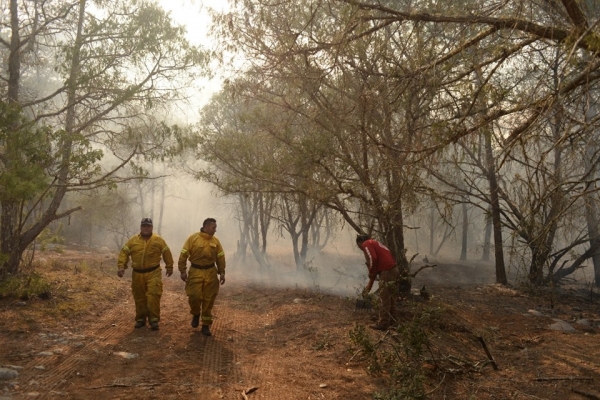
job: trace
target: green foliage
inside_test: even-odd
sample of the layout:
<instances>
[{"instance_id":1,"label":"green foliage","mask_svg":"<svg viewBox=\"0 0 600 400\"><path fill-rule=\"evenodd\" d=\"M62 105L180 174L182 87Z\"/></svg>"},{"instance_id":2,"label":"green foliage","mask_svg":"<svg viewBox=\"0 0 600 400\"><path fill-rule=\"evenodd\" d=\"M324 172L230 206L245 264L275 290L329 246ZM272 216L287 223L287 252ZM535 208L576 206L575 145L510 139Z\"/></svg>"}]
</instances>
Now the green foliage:
<instances>
[{"instance_id":1,"label":"green foliage","mask_svg":"<svg viewBox=\"0 0 600 400\"><path fill-rule=\"evenodd\" d=\"M52 157L51 144L57 135L48 128L37 126L27 120L22 113L20 107L0 101L0 156L2 163L0 170L0 201L18 201L27 200L44 190L49 180L44 170L52 164Z\"/></svg>"},{"instance_id":2,"label":"green foliage","mask_svg":"<svg viewBox=\"0 0 600 400\"><path fill-rule=\"evenodd\" d=\"M37 239L39 243L40 250L45 251L50 249L57 252L62 253L65 242L65 238L61 235L63 224L59 224L55 231L54 231L48 227L44 229Z\"/></svg>"},{"instance_id":3,"label":"green foliage","mask_svg":"<svg viewBox=\"0 0 600 400\"><path fill-rule=\"evenodd\" d=\"M44 299L48 299L51 295L51 283L46 280L42 275L34 272L28 274L9 275L2 280L0 280L0 297L6 297L15 298L23 300L27 300L36 297Z\"/></svg>"},{"instance_id":4,"label":"green foliage","mask_svg":"<svg viewBox=\"0 0 600 400\"><path fill-rule=\"evenodd\" d=\"M313 346L313 349L317 351L329 350L333 347L333 343L331 343L332 338L330 333L326 331L321 338L316 341Z\"/></svg>"}]
</instances>

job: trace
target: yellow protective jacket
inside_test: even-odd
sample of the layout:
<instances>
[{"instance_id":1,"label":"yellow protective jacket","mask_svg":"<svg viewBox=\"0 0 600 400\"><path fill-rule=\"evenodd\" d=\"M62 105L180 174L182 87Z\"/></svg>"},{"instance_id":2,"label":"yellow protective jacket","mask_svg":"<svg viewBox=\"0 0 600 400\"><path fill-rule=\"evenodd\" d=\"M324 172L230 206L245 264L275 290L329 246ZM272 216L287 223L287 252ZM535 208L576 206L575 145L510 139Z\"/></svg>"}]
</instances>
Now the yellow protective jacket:
<instances>
[{"instance_id":1,"label":"yellow protective jacket","mask_svg":"<svg viewBox=\"0 0 600 400\"><path fill-rule=\"evenodd\" d=\"M224 252L219 239L214 236L209 235L203 232L198 232L191 235L184 244L179 257L178 264L178 268L180 272L185 272L188 258L191 263L198 265L204 266L216 263L219 274L224 274L226 266Z\"/></svg>"},{"instance_id":2,"label":"yellow protective jacket","mask_svg":"<svg viewBox=\"0 0 600 400\"><path fill-rule=\"evenodd\" d=\"M166 265L165 267L168 272L172 272L174 263L173 257L169 248L163 238L158 235L153 233L147 241L139 234L131 237L121 250L118 259L118 269L127 269L129 257L131 257L133 270L141 270L153 267L160 264L161 258L163 259Z\"/></svg>"}]
</instances>

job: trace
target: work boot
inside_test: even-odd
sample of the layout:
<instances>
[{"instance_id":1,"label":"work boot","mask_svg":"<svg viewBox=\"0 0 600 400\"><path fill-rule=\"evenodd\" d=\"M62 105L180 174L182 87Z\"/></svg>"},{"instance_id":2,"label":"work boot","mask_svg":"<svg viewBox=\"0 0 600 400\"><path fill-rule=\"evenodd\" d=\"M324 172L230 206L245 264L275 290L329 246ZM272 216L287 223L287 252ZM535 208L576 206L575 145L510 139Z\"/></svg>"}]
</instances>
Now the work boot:
<instances>
[{"instance_id":1,"label":"work boot","mask_svg":"<svg viewBox=\"0 0 600 400\"><path fill-rule=\"evenodd\" d=\"M135 329L136 327L136 329L144 327L146 325L146 321L144 320L137 320L134 326Z\"/></svg>"},{"instance_id":2,"label":"work boot","mask_svg":"<svg viewBox=\"0 0 600 400\"><path fill-rule=\"evenodd\" d=\"M159 325L158 321L151 321L150 324L152 330L159 330Z\"/></svg>"},{"instance_id":3,"label":"work boot","mask_svg":"<svg viewBox=\"0 0 600 400\"><path fill-rule=\"evenodd\" d=\"M191 320L191 325L193 328L197 328L199 325L199 323L200 315L193 315L192 322Z\"/></svg>"},{"instance_id":4,"label":"work boot","mask_svg":"<svg viewBox=\"0 0 600 400\"><path fill-rule=\"evenodd\" d=\"M211 336L211 333L208 325L202 325L202 329L201 333L206 336Z\"/></svg>"}]
</instances>

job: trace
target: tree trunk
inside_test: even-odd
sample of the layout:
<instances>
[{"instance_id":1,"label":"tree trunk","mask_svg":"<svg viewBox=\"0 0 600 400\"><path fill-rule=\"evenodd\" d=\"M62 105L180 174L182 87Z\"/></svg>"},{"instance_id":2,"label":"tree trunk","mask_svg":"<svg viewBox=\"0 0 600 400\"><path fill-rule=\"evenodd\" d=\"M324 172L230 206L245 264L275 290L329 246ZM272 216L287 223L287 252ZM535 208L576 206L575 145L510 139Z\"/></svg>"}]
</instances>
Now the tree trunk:
<instances>
[{"instance_id":1,"label":"tree trunk","mask_svg":"<svg viewBox=\"0 0 600 400\"><path fill-rule=\"evenodd\" d=\"M435 207L431 207L430 218L430 228L429 249L429 254L434 254L434 244L435 224Z\"/></svg>"},{"instance_id":2,"label":"tree trunk","mask_svg":"<svg viewBox=\"0 0 600 400\"><path fill-rule=\"evenodd\" d=\"M487 214L485 218L486 224L485 226L484 239L482 257L482 261L489 261L490 259L491 237L492 233L491 210L490 210L488 216Z\"/></svg>"},{"instance_id":3,"label":"tree trunk","mask_svg":"<svg viewBox=\"0 0 600 400\"><path fill-rule=\"evenodd\" d=\"M507 279L503 254L502 224L501 219L501 214L499 194L499 189L497 179L491 139L491 132L484 133L485 142L486 164L487 174L490 190L490 202L493 228L494 240L495 269L496 271L496 283L507 285Z\"/></svg>"},{"instance_id":4,"label":"tree trunk","mask_svg":"<svg viewBox=\"0 0 600 400\"><path fill-rule=\"evenodd\" d=\"M159 232L163 231L162 230L162 224L164 212L165 200L165 194L166 178L162 176L161 180L160 189L160 197L159 212L158 227L157 225L158 231Z\"/></svg>"},{"instance_id":5,"label":"tree trunk","mask_svg":"<svg viewBox=\"0 0 600 400\"><path fill-rule=\"evenodd\" d=\"M468 211L467 207L466 198L465 198L462 204L462 215L463 219L462 228L462 242L460 260L463 261L467 261L467 255L468 233L468 225L469 221L468 216Z\"/></svg>"},{"instance_id":6,"label":"tree trunk","mask_svg":"<svg viewBox=\"0 0 600 400\"><path fill-rule=\"evenodd\" d=\"M155 217L155 203L156 183L155 172L154 163L152 163L150 173L152 177L151 182L151 186L150 207L150 217L154 219Z\"/></svg>"},{"instance_id":7,"label":"tree trunk","mask_svg":"<svg viewBox=\"0 0 600 400\"><path fill-rule=\"evenodd\" d=\"M295 232L289 232L291 236L291 238L293 249L293 254L297 272L298 271L300 271L302 267L302 262L300 254L299 241L299 235Z\"/></svg>"}]
</instances>

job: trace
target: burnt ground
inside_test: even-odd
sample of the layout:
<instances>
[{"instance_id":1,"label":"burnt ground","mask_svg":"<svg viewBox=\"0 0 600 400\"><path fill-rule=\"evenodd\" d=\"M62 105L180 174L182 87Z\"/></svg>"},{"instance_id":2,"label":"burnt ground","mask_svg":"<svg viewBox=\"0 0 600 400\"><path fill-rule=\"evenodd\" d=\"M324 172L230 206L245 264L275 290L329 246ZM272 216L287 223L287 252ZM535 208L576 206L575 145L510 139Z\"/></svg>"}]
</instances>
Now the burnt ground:
<instances>
[{"instance_id":1,"label":"burnt ground","mask_svg":"<svg viewBox=\"0 0 600 400\"><path fill-rule=\"evenodd\" d=\"M428 300L416 293L402 302L399 326L385 333L361 328L370 325L373 312L355 309L354 299L301 288L268 288L249 281L249 271L231 271L217 299L212 337L203 337L197 329L192 329L185 294L177 273L164 281L161 330L133 329L133 308L128 277L117 279L114 268L115 255L73 248L38 261L36 270L54 283L50 300L0 298L0 366L19 373L17 377L0 379L0 399L244 399L361 399L367 399L390 388L390 369L377 372L367 351L351 339L350 332L360 332L381 351L392 349L422 378L426 399L571 399L600 398L600 307L588 290L568 289L537 291L516 290L492 284L493 274L489 267L447 263L424 271L414 280L414 287L425 285L430 296ZM420 354L409 360L404 356L407 325L427 336ZM572 333L548 329L558 320L570 323ZM482 347L481 336L496 364L496 371Z\"/></svg>"}]
</instances>

